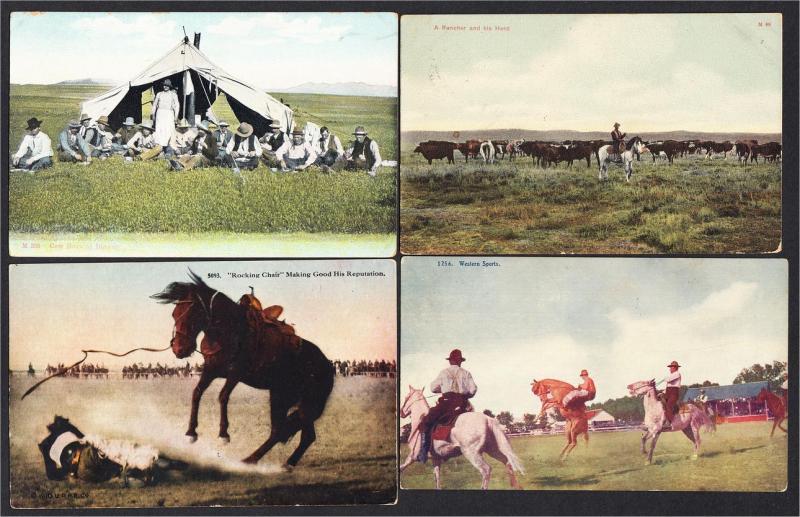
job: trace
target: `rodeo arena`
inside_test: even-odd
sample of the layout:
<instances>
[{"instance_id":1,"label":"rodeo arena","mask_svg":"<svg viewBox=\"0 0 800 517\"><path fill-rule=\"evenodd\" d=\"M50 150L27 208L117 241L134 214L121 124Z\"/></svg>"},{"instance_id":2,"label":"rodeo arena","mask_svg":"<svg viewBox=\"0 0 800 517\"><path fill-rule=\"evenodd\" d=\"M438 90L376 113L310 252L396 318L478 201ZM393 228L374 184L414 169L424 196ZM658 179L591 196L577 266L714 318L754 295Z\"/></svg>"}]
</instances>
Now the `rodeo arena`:
<instances>
[{"instance_id":1,"label":"rodeo arena","mask_svg":"<svg viewBox=\"0 0 800 517\"><path fill-rule=\"evenodd\" d=\"M90 165L92 161L120 157L127 162L162 160L165 166L177 171L214 166L230 168L238 174L242 169L253 170L262 165L273 171L297 172L314 166L324 172L336 170L360 170L374 177L381 165L394 166L396 162L382 160L378 143L369 137L366 127L356 125L350 139L333 134L328 128L309 121L301 128L295 123L293 110L286 104L230 75L214 64L199 50L200 34L196 33L192 44L188 37L133 79L81 104L80 117L70 121L56 139L58 162ZM52 166L54 158L51 138L40 130L42 122L35 116L28 119L26 134L12 160L13 171L32 172ZM210 107L223 94L239 122L235 127L216 116ZM144 119L142 107L152 101L150 119ZM143 103L143 94L150 91L154 99Z\"/></svg>"}]
</instances>

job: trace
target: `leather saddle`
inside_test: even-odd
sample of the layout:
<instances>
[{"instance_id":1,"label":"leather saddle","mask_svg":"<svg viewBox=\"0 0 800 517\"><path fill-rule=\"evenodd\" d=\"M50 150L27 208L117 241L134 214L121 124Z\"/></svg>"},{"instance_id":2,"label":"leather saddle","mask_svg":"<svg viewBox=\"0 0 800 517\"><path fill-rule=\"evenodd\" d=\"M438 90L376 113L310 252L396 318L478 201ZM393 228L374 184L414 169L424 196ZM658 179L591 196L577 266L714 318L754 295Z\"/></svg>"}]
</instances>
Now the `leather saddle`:
<instances>
[{"instance_id":1,"label":"leather saddle","mask_svg":"<svg viewBox=\"0 0 800 517\"><path fill-rule=\"evenodd\" d=\"M454 426L457 419L461 414L474 411L473 406L469 402L464 406L459 406L456 409L445 414L436 422L431 433L432 440L449 441L451 431Z\"/></svg>"}]
</instances>

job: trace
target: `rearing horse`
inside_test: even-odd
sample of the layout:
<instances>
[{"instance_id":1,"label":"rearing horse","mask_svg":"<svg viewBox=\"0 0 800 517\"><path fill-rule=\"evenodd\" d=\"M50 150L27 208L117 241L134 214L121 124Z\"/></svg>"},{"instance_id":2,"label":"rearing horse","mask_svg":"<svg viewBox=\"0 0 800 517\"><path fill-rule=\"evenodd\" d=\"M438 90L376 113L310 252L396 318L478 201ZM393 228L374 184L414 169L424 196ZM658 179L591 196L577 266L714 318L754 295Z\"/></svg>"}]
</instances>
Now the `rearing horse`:
<instances>
[{"instance_id":1,"label":"rearing horse","mask_svg":"<svg viewBox=\"0 0 800 517\"><path fill-rule=\"evenodd\" d=\"M174 282L152 297L162 303L175 303L173 314L174 325L171 348L178 359L186 358L196 350L198 334L202 331L201 352L204 358L202 373L193 393L189 426L186 434L192 442L197 440L198 410L202 395L215 378L225 378L225 383L219 394L220 412L219 438L229 442L227 408L230 394L240 381L254 388L270 390L271 431L268 440L243 461L254 464L279 442L285 443L297 433L301 433L300 443L285 463L290 466L296 465L307 449L316 439L314 422L321 416L333 386L334 372L330 362L317 346L306 340L292 340L276 325L255 325L247 312L252 310L238 304L220 292L206 285L200 277L190 271L191 283Z\"/></svg>"},{"instance_id":2,"label":"rearing horse","mask_svg":"<svg viewBox=\"0 0 800 517\"><path fill-rule=\"evenodd\" d=\"M789 431L780 424L787 418L785 399L776 395L765 388L762 388L757 397L758 402L766 402L768 409L773 415L773 426L770 435L772 437L776 428L777 427L786 433Z\"/></svg>"},{"instance_id":3,"label":"rearing horse","mask_svg":"<svg viewBox=\"0 0 800 517\"><path fill-rule=\"evenodd\" d=\"M538 416L539 420L547 410L554 407L559 409L560 413L566 420L565 434L567 442L559 456L563 461L577 445L579 436L583 434L587 446L589 441L588 426L588 421L583 407L579 408L567 408L563 406L562 401L566 394L577 388L566 382L554 379L544 379L538 381L534 379L532 383L532 392L539 397L542 403L542 407Z\"/></svg>"}]
</instances>

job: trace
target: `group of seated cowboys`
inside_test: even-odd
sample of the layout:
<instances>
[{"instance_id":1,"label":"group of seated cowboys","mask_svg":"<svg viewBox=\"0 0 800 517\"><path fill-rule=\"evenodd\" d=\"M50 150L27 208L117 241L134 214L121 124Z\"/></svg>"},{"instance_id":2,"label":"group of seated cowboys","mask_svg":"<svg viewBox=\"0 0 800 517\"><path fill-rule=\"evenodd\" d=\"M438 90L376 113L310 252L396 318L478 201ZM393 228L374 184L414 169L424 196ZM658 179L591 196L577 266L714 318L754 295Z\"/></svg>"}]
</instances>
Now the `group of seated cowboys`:
<instances>
[{"instance_id":1,"label":"group of seated cowboys","mask_svg":"<svg viewBox=\"0 0 800 517\"><path fill-rule=\"evenodd\" d=\"M345 150L341 140L326 127L320 128L320 137L307 142L303 129L295 128L287 137L276 120L271 123L269 132L260 138L255 135L253 125L243 121L235 131L229 130L229 124L223 121L217 122L215 131L211 129L209 121L203 120L193 127L184 119L177 124L167 146L159 145L155 139L153 123L148 119L137 125L132 117L127 117L120 129L115 132L110 126L108 117L104 115L94 120L86 115L70 122L58 136L57 155L60 162L90 164L93 159L106 159L117 154L131 160L153 160L164 157L173 170L185 170L209 166L223 166L232 168L237 174L241 169L254 170L262 163L273 170L297 172L315 166L326 172L333 170L364 170L371 176L375 176L382 160L377 142L371 139L363 126L356 127L353 133L354 139ZM41 129L42 121L34 117L27 121L26 134L11 161L15 169L31 172L50 167L53 163L53 152L50 138Z\"/></svg>"}]
</instances>

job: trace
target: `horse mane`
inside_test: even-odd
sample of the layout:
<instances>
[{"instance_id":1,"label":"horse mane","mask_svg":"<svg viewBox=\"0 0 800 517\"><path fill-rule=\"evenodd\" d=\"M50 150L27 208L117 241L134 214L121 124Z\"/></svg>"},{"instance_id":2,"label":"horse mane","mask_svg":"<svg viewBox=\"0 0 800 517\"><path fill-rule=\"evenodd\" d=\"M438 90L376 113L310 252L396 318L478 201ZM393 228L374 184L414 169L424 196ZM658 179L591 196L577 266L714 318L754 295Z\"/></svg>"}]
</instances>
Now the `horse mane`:
<instances>
[{"instance_id":1,"label":"horse mane","mask_svg":"<svg viewBox=\"0 0 800 517\"><path fill-rule=\"evenodd\" d=\"M571 389L576 388L571 384L567 382L556 379L543 379L538 381L539 382L548 385L552 387L568 387Z\"/></svg>"},{"instance_id":2,"label":"horse mane","mask_svg":"<svg viewBox=\"0 0 800 517\"><path fill-rule=\"evenodd\" d=\"M189 268L189 276L192 282L171 282L162 292L149 296L162 304L173 303L187 299L195 293L200 294L209 294L214 290L205 283L200 277Z\"/></svg>"},{"instance_id":3,"label":"horse mane","mask_svg":"<svg viewBox=\"0 0 800 517\"><path fill-rule=\"evenodd\" d=\"M627 142L626 147L627 150L631 150L636 142L641 140L640 136L636 136L632 138Z\"/></svg>"}]
</instances>

